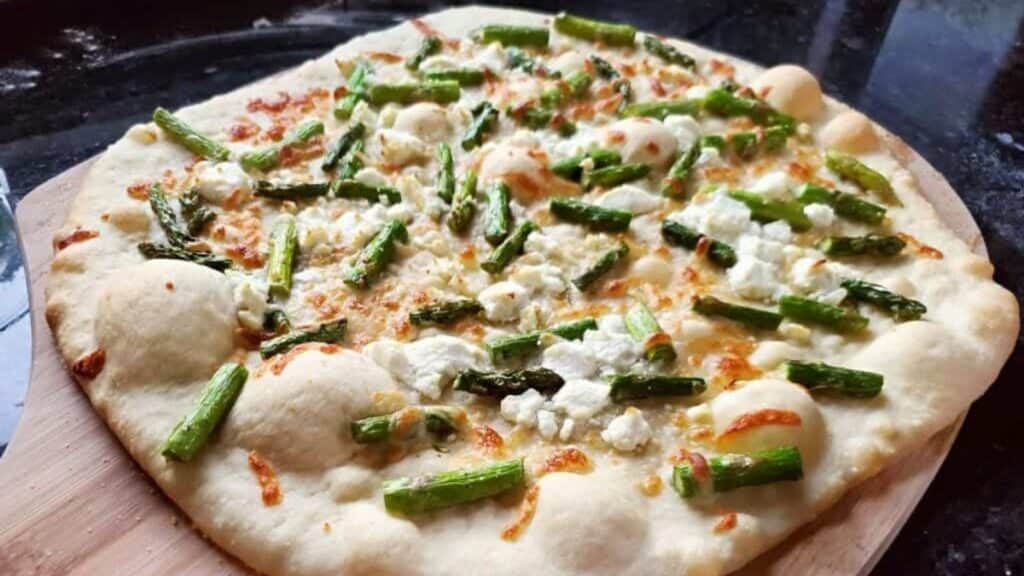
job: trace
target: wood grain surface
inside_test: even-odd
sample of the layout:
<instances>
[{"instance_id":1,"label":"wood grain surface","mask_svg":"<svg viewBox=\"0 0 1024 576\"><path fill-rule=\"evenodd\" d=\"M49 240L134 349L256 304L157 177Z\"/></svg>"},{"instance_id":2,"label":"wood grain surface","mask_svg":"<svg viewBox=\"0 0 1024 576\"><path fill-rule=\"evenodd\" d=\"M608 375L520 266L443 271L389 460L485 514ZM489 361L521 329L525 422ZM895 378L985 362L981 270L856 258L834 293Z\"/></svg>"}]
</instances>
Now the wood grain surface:
<instances>
[{"instance_id":1,"label":"wood grain surface","mask_svg":"<svg viewBox=\"0 0 1024 576\"><path fill-rule=\"evenodd\" d=\"M28 195L17 207L16 215L30 278L33 331L33 358L31 380L23 414L7 452L0 461L0 575L167 575L248 574L242 565L203 538L176 507L136 465L118 443L65 370L42 312L46 279L52 254L51 240L92 161L86 162L48 181ZM847 494L835 507L741 571L744 576L810 574L868 574L900 529L941 466L963 419L930 439L922 448ZM985 252L980 233L965 207L943 178L918 155L889 135L890 146L916 176L922 190L953 230L979 253Z\"/></svg>"}]
</instances>

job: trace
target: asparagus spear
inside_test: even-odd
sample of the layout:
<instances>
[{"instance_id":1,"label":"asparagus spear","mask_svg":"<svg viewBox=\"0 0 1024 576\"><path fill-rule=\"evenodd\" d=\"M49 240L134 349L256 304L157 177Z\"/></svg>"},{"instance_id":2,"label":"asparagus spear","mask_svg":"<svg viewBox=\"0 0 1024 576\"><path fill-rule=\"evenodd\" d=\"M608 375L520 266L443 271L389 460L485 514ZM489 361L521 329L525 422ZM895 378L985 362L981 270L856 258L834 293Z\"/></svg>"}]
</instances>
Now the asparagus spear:
<instances>
[{"instance_id":1,"label":"asparagus spear","mask_svg":"<svg viewBox=\"0 0 1024 576\"><path fill-rule=\"evenodd\" d=\"M335 117L342 120L348 119L351 115L358 102L365 99L366 79L371 70L369 66L363 62L359 62L347 80L347 92L345 96L336 102L334 110Z\"/></svg>"},{"instance_id":2,"label":"asparagus spear","mask_svg":"<svg viewBox=\"0 0 1024 576\"><path fill-rule=\"evenodd\" d=\"M407 69L414 71L418 70L423 61L430 56L440 52L442 48L442 42L437 36L425 36L418 50L406 61L405 65Z\"/></svg>"},{"instance_id":3,"label":"asparagus spear","mask_svg":"<svg viewBox=\"0 0 1024 576\"><path fill-rule=\"evenodd\" d=\"M527 220L522 223L498 246L495 249L487 259L481 263L481 268L491 274L498 274L514 259L523 252L523 248L529 234L538 229L537 225L529 220Z\"/></svg>"},{"instance_id":4,"label":"asparagus spear","mask_svg":"<svg viewBox=\"0 0 1024 576\"><path fill-rule=\"evenodd\" d=\"M581 274L571 281L581 291L585 291L599 279L613 268L615 264L628 255L629 251L628 245L624 242L620 241L615 247L607 251L599 257L597 261Z\"/></svg>"},{"instance_id":5,"label":"asparagus spear","mask_svg":"<svg viewBox=\"0 0 1024 576\"><path fill-rule=\"evenodd\" d=\"M685 181L689 174L691 169L701 154L701 144L699 140L693 143L686 152L677 159L670 168L668 173L662 183L661 192L662 196L675 197L682 197L685 193Z\"/></svg>"},{"instance_id":6,"label":"asparagus spear","mask_svg":"<svg viewBox=\"0 0 1024 576\"><path fill-rule=\"evenodd\" d=\"M823 187L808 183L801 186L798 190L796 196L799 201L805 204L818 203L831 206L837 215L849 220L870 224L880 224L884 219L887 210L883 207L861 199L854 195L833 190L829 190Z\"/></svg>"},{"instance_id":7,"label":"asparagus spear","mask_svg":"<svg viewBox=\"0 0 1024 576\"><path fill-rule=\"evenodd\" d=\"M628 230L632 217L630 212L622 210L606 208L571 198L554 197L550 200L549 209L559 219L583 225L594 230L617 232Z\"/></svg>"},{"instance_id":8,"label":"asparagus spear","mask_svg":"<svg viewBox=\"0 0 1024 576\"><path fill-rule=\"evenodd\" d=\"M531 57L518 47L514 46L510 46L506 51L508 68L521 70L529 74L533 74L536 72L539 76L552 78L556 78L560 77L560 73L556 71L552 71Z\"/></svg>"},{"instance_id":9,"label":"asparagus spear","mask_svg":"<svg viewBox=\"0 0 1024 576\"><path fill-rule=\"evenodd\" d=\"M905 241L896 236L871 234L857 237L843 236L828 236L818 241L816 247L828 256L833 257L864 256L891 257L898 256L906 245Z\"/></svg>"},{"instance_id":10,"label":"asparagus spear","mask_svg":"<svg viewBox=\"0 0 1024 576\"><path fill-rule=\"evenodd\" d=\"M438 146L438 160L440 167L436 177L437 185L437 194L443 201L450 204L453 198L455 187L454 160L450 146L445 142L441 142Z\"/></svg>"},{"instance_id":11,"label":"asparagus spear","mask_svg":"<svg viewBox=\"0 0 1024 576\"><path fill-rule=\"evenodd\" d=\"M321 165L322 170L327 171L334 169L340 159L345 156L357 141L361 141L365 134L365 126L361 123L357 123L352 126L342 135L328 151L325 155Z\"/></svg>"},{"instance_id":12,"label":"asparagus spear","mask_svg":"<svg viewBox=\"0 0 1024 576\"><path fill-rule=\"evenodd\" d=\"M714 148L720 152L725 149L726 143L725 139L723 136L716 134L710 134L708 135L702 136L700 140L702 147Z\"/></svg>"},{"instance_id":13,"label":"asparagus spear","mask_svg":"<svg viewBox=\"0 0 1024 576\"><path fill-rule=\"evenodd\" d=\"M643 345L645 358L652 362L670 362L676 359L676 352L673 346L670 336L663 331L649 308L644 303L637 303L627 313L624 318L626 327L632 338Z\"/></svg>"},{"instance_id":14,"label":"asparagus spear","mask_svg":"<svg viewBox=\"0 0 1024 576\"><path fill-rule=\"evenodd\" d=\"M544 110L534 106L524 106L517 108L510 108L506 110L506 114L518 122L534 130L539 130L548 126L554 116L554 112L548 110Z\"/></svg>"},{"instance_id":15,"label":"asparagus spear","mask_svg":"<svg viewBox=\"0 0 1024 576\"><path fill-rule=\"evenodd\" d=\"M465 317L477 314L483 310L482 304L474 299L460 299L436 303L417 309L409 314L409 322L416 326L422 326L434 324L451 324Z\"/></svg>"},{"instance_id":16,"label":"asparagus spear","mask_svg":"<svg viewBox=\"0 0 1024 576\"><path fill-rule=\"evenodd\" d=\"M647 34L644 37L644 46L647 51L657 56L669 64L675 64L688 69L694 70L696 67L696 61L691 57L679 51L678 49L663 42L653 35Z\"/></svg>"},{"instance_id":17,"label":"asparagus spear","mask_svg":"<svg viewBox=\"0 0 1024 576\"><path fill-rule=\"evenodd\" d=\"M368 417L353 421L349 427L354 441L361 444L402 441L419 435L422 431L426 431L436 438L443 440L458 430L458 421L466 417L461 409L444 406L410 406L390 414Z\"/></svg>"},{"instance_id":18,"label":"asparagus spear","mask_svg":"<svg viewBox=\"0 0 1024 576\"><path fill-rule=\"evenodd\" d=\"M802 462L799 450L794 446L780 446L748 455L738 454L729 454L708 458L708 469L714 492L725 492L739 488L785 481L797 481L803 478ZM701 480L697 475L691 462L685 462L675 466L673 470L673 486L682 498L690 498L696 495Z\"/></svg>"},{"instance_id":19,"label":"asparagus spear","mask_svg":"<svg viewBox=\"0 0 1024 576\"><path fill-rule=\"evenodd\" d=\"M206 136L202 134L162 107L158 107L153 111L152 120L174 140L195 154L211 160L224 161L228 159L230 152L228 148Z\"/></svg>"},{"instance_id":20,"label":"asparagus spear","mask_svg":"<svg viewBox=\"0 0 1024 576\"><path fill-rule=\"evenodd\" d=\"M917 320L928 311L926 306L921 302L901 296L886 289L882 286L864 281L850 279L842 282L841 286L847 290L847 297L851 300L870 304L884 311L900 320Z\"/></svg>"},{"instance_id":21,"label":"asparagus spear","mask_svg":"<svg viewBox=\"0 0 1024 576\"><path fill-rule=\"evenodd\" d=\"M514 357L519 357L529 355L539 349L542 337L545 333L555 335L568 340L578 340L583 338L584 333L588 330L597 330L597 323L592 317L556 325L543 330L519 334L498 337L486 343L486 347L493 361L499 361Z\"/></svg>"},{"instance_id":22,"label":"asparagus spear","mask_svg":"<svg viewBox=\"0 0 1024 576\"><path fill-rule=\"evenodd\" d=\"M710 90L703 100L704 110L714 115L724 117L746 116L758 124L768 126L781 126L789 133L795 130L795 120L789 116L779 113L763 102L752 98L746 98L737 95L722 87Z\"/></svg>"},{"instance_id":23,"label":"asparagus spear","mask_svg":"<svg viewBox=\"0 0 1024 576\"><path fill-rule=\"evenodd\" d=\"M549 42L549 29L540 27L505 25L486 25L479 29L474 36L476 41L483 44L498 42L505 46L513 46L546 47Z\"/></svg>"},{"instance_id":24,"label":"asparagus spear","mask_svg":"<svg viewBox=\"0 0 1024 576\"><path fill-rule=\"evenodd\" d=\"M619 73L613 65L596 54L591 54L588 59L594 66L596 71L601 78L607 80L615 79L620 77Z\"/></svg>"},{"instance_id":25,"label":"asparagus spear","mask_svg":"<svg viewBox=\"0 0 1024 576\"><path fill-rule=\"evenodd\" d=\"M692 250L696 250L702 239L707 237L674 220L664 220L661 229L662 235L667 243ZM720 266L727 268L733 266L737 259L734 251L728 244L708 238L709 245L707 252L708 259Z\"/></svg>"},{"instance_id":26,"label":"asparagus spear","mask_svg":"<svg viewBox=\"0 0 1024 576\"><path fill-rule=\"evenodd\" d=\"M752 132L738 132L729 136L728 141L728 145L733 154L739 158L745 160L753 159L757 152L757 135Z\"/></svg>"},{"instance_id":27,"label":"asparagus spear","mask_svg":"<svg viewBox=\"0 0 1024 576\"><path fill-rule=\"evenodd\" d=\"M789 135L791 131L784 126L769 126L762 131L762 145L765 151L774 152L783 149L785 146Z\"/></svg>"},{"instance_id":28,"label":"asparagus spear","mask_svg":"<svg viewBox=\"0 0 1024 576\"><path fill-rule=\"evenodd\" d=\"M353 179L358 172L362 169L363 163L360 157L364 147L364 142L360 140L354 143L350 149L349 153L343 162L337 173L338 178L344 180Z\"/></svg>"},{"instance_id":29,"label":"asparagus spear","mask_svg":"<svg viewBox=\"0 0 1024 576\"><path fill-rule=\"evenodd\" d=\"M616 111L620 115L624 113L627 108L632 97L632 90L630 81L624 78L620 78L613 80L612 85L616 93L620 94L622 97L619 102Z\"/></svg>"},{"instance_id":30,"label":"asparagus spear","mask_svg":"<svg viewBox=\"0 0 1024 576\"><path fill-rule=\"evenodd\" d=\"M401 515L412 515L480 500L525 486L525 471L522 459L512 459L474 469L444 472L417 478L402 478L386 481L382 488L385 506L388 512Z\"/></svg>"},{"instance_id":31,"label":"asparagus spear","mask_svg":"<svg viewBox=\"0 0 1024 576\"><path fill-rule=\"evenodd\" d=\"M787 295L779 298L779 313L784 317L798 322L815 324L837 332L846 333L853 333L863 331L868 326L868 319L862 316L854 310L830 305L797 296Z\"/></svg>"},{"instance_id":32,"label":"asparagus spear","mask_svg":"<svg viewBox=\"0 0 1024 576\"><path fill-rule=\"evenodd\" d=\"M450 230L457 233L462 232L468 227L472 220L473 215L475 211L475 201L477 182L477 176L474 171L468 170L464 177L462 185L455 194L452 199L451 210L448 216L447 223Z\"/></svg>"},{"instance_id":33,"label":"asparagus spear","mask_svg":"<svg viewBox=\"0 0 1024 576\"><path fill-rule=\"evenodd\" d=\"M245 367L234 363L226 363L220 367L210 379L190 412L176 424L162 446L161 453L166 459L186 462L191 460L205 446L213 432L230 410L241 391L248 377L248 372Z\"/></svg>"},{"instance_id":34,"label":"asparagus spear","mask_svg":"<svg viewBox=\"0 0 1024 576\"><path fill-rule=\"evenodd\" d=\"M376 84L368 87L365 97L369 103L377 106L389 103L406 104L425 101L444 104L456 101L460 98L460 90L459 83L455 81L427 81L419 83L387 84Z\"/></svg>"},{"instance_id":35,"label":"asparagus spear","mask_svg":"<svg viewBox=\"0 0 1024 576\"><path fill-rule=\"evenodd\" d=\"M408 232L403 222L397 219L392 219L384 224L363 248L356 257L354 262L344 281L348 285L359 288L366 288L384 269L394 256L396 242L407 243L409 239Z\"/></svg>"},{"instance_id":36,"label":"asparagus spear","mask_svg":"<svg viewBox=\"0 0 1024 576\"><path fill-rule=\"evenodd\" d=\"M545 88L541 94L539 100L541 107L548 109L557 109L563 102L564 95L562 90L558 85Z\"/></svg>"},{"instance_id":37,"label":"asparagus spear","mask_svg":"<svg viewBox=\"0 0 1024 576\"><path fill-rule=\"evenodd\" d=\"M637 164L622 164L595 169L591 171L585 171L582 177L582 185L587 189L599 186L605 188L609 188L645 177L650 171L650 166L645 164Z\"/></svg>"},{"instance_id":38,"label":"asparagus spear","mask_svg":"<svg viewBox=\"0 0 1024 576\"><path fill-rule=\"evenodd\" d=\"M284 310L277 308L268 308L264 314L263 325L263 329L268 332L277 334L291 330L291 324Z\"/></svg>"},{"instance_id":39,"label":"asparagus spear","mask_svg":"<svg viewBox=\"0 0 1024 576\"><path fill-rule=\"evenodd\" d=\"M702 394L706 389L706 384L703 378L676 376L641 374L619 374L610 377L610 399L617 404L632 400L668 396L692 396Z\"/></svg>"},{"instance_id":40,"label":"asparagus spear","mask_svg":"<svg viewBox=\"0 0 1024 576\"><path fill-rule=\"evenodd\" d=\"M701 110L702 104L700 100L692 99L685 100L662 100L632 103L626 106L622 111L622 116L633 117L649 117L661 120L670 115L684 115L697 116Z\"/></svg>"},{"instance_id":41,"label":"asparagus spear","mask_svg":"<svg viewBox=\"0 0 1024 576\"><path fill-rule=\"evenodd\" d=\"M852 156L834 151L826 151L826 166L842 178L853 182L862 188L877 193L884 202L898 206L902 205L895 193L889 181L883 175L864 164Z\"/></svg>"},{"instance_id":42,"label":"asparagus spear","mask_svg":"<svg viewBox=\"0 0 1024 576\"><path fill-rule=\"evenodd\" d=\"M494 397L499 399L509 395L520 394L532 388L545 393L558 391L565 381L555 372L546 368L538 367L501 372L485 372L472 369L466 369L459 373L454 382L454 389L478 395Z\"/></svg>"},{"instance_id":43,"label":"asparagus spear","mask_svg":"<svg viewBox=\"0 0 1024 576\"><path fill-rule=\"evenodd\" d=\"M264 172L270 171L279 165L281 148L288 146L297 146L306 143L313 137L324 133L324 124L318 120L309 120L295 127L285 136L280 145L271 146L264 149L243 154L240 159L240 163L247 169L257 169Z\"/></svg>"},{"instance_id":44,"label":"asparagus spear","mask_svg":"<svg viewBox=\"0 0 1024 576\"><path fill-rule=\"evenodd\" d=\"M743 190L729 190L729 196L744 203L751 211L751 215L753 219L767 222L781 220L787 222L794 231L801 232L808 230L812 227L812 223L803 211L803 205L797 202L767 199L762 196Z\"/></svg>"},{"instance_id":45,"label":"asparagus spear","mask_svg":"<svg viewBox=\"0 0 1024 576\"><path fill-rule=\"evenodd\" d=\"M400 203L402 199L401 194L396 188L388 186L374 186L355 179L335 179L330 184L330 195L335 198L356 199L364 199L372 203L385 202L391 205Z\"/></svg>"},{"instance_id":46,"label":"asparagus spear","mask_svg":"<svg viewBox=\"0 0 1024 576\"><path fill-rule=\"evenodd\" d=\"M566 77L565 81L568 87L570 95L578 99L583 98L589 90L593 80L592 76L582 71L578 71Z\"/></svg>"},{"instance_id":47,"label":"asparagus spear","mask_svg":"<svg viewBox=\"0 0 1024 576\"><path fill-rule=\"evenodd\" d=\"M782 315L770 311L728 303L711 296L701 296L693 298L693 311L706 316L719 316L755 328L766 330L776 330L783 319Z\"/></svg>"},{"instance_id":48,"label":"asparagus spear","mask_svg":"<svg viewBox=\"0 0 1024 576\"><path fill-rule=\"evenodd\" d=\"M473 149L481 144L486 133L491 131L499 113L489 101L483 101L473 108L473 119L466 133L461 142L462 149L468 151Z\"/></svg>"},{"instance_id":49,"label":"asparagus spear","mask_svg":"<svg viewBox=\"0 0 1024 576\"><path fill-rule=\"evenodd\" d=\"M286 200L293 200L313 198L327 195L330 190L330 183L326 182L302 183L276 183L264 180L259 180L256 185L255 196Z\"/></svg>"},{"instance_id":50,"label":"asparagus spear","mask_svg":"<svg viewBox=\"0 0 1024 576\"><path fill-rule=\"evenodd\" d=\"M232 266L231 260L219 257L208 251L192 251L180 246L159 243L143 242L137 245L139 250L146 259L171 259L189 261L220 271L226 270Z\"/></svg>"},{"instance_id":51,"label":"asparagus spear","mask_svg":"<svg viewBox=\"0 0 1024 576\"><path fill-rule=\"evenodd\" d=\"M270 239L270 253L267 265L267 271L268 293L273 297L286 298L290 295L294 262L297 248L297 232L295 220L290 217L285 217L276 222L271 232Z\"/></svg>"},{"instance_id":52,"label":"asparagus spear","mask_svg":"<svg viewBox=\"0 0 1024 576\"><path fill-rule=\"evenodd\" d=\"M173 246L183 246L196 240L180 224L160 184L153 184L148 191L149 204L167 238L168 242Z\"/></svg>"},{"instance_id":53,"label":"asparagus spear","mask_svg":"<svg viewBox=\"0 0 1024 576\"><path fill-rule=\"evenodd\" d=\"M193 189L184 193L179 200L181 210L181 214L186 223L187 233L193 237L201 233L206 224L216 218L216 214L208 207L202 204L200 197L197 190Z\"/></svg>"},{"instance_id":54,"label":"asparagus spear","mask_svg":"<svg viewBox=\"0 0 1024 576\"><path fill-rule=\"evenodd\" d=\"M498 245L509 235L511 226L512 216L510 206L510 189L503 181L493 181L486 190L487 200L485 238L490 245Z\"/></svg>"},{"instance_id":55,"label":"asparagus spear","mask_svg":"<svg viewBox=\"0 0 1024 576\"><path fill-rule=\"evenodd\" d=\"M600 42L610 46L626 46L634 44L636 31L634 27L626 24L617 24L589 19L561 12L555 18L553 23L554 29L565 35L593 42Z\"/></svg>"},{"instance_id":56,"label":"asparagus spear","mask_svg":"<svg viewBox=\"0 0 1024 576\"><path fill-rule=\"evenodd\" d=\"M485 77L483 70L476 68L459 68L450 70L434 69L430 69L423 72L421 76L430 81L455 81L461 86L478 86L484 83Z\"/></svg>"},{"instance_id":57,"label":"asparagus spear","mask_svg":"<svg viewBox=\"0 0 1024 576\"><path fill-rule=\"evenodd\" d=\"M883 384L883 375L876 373L833 366L823 363L809 363L794 361L787 361L785 365L786 369L786 378L811 390L830 390L845 396L857 398L869 398L877 396L881 391Z\"/></svg>"},{"instance_id":58,"label":"asparagus spear","mask_svg":"<svg viewBox=\"0 0 1024 576\"><path fill-rule=\"evenodd\" d=\"M612 150L600 149L594 149L585 153L576 155L565 159L554 164L550 168L554 173L563 178L578 182L582 178L584 171L583 165L585 161L589 159L593 164L593 169L598 169L610 166L621 164L621 157L618 152Z\"/></svg>"},{"instance_id":59,"label":"asparagus spear","mask_svg":"<svg viewBox=\"0 0 1024 576\"><path fill-rule=\"evenodd\" d=\"M266 359L276 355L284 353L300 344L310 342L335 343L339 342L344 338L347 327L347 320L342 318L337 320L322 324L312 330L293 330L271 339L263 341L260 345L259 351L262 358Z\"/></svg>"}]
</instances>

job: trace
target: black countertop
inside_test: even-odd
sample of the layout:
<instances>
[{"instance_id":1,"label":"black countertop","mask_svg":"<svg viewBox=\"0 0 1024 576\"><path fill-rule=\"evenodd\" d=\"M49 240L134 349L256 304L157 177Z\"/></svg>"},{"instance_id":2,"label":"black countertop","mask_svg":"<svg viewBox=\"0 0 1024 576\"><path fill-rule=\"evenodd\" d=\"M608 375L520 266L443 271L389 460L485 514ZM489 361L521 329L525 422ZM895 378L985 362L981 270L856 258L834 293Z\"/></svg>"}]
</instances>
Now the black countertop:
<instances>
[{"instance_id":1,"label":"black countertop","mask_svg":"<svg viewBox=\"0 0 1024 576\"><path fill-rule=\"evenodd\" d=\"M627 20L643 29L687 38L767 65L783 62L801 63L819 77L826 91L858 108L906 140L945 175L962 196L981 227L997 270L996 279L1020 297L1024 292L1024 26L1024 1L983 1L714 1L590 2L519 2L534 7L555 6L602 18ZM439 2L287 2L258 0L241 3L204 1L83 3L30 0L0 0L0 165L9 177L11 205L46 179L101 151L132 123L145 119L157 104L172 108L211 96L315 56L355 34L444 6ZM997 383L972 408L950 456L914 514L876 569L876 574L1011 575L1024 573L1024 433L1024 393L1016 387L1024 372L1024 358L1018 346ZM26 311L24 279L8 213L0 212L0 451L16 421L27 378L30 335Z\"/></svg>"}]
</instances>

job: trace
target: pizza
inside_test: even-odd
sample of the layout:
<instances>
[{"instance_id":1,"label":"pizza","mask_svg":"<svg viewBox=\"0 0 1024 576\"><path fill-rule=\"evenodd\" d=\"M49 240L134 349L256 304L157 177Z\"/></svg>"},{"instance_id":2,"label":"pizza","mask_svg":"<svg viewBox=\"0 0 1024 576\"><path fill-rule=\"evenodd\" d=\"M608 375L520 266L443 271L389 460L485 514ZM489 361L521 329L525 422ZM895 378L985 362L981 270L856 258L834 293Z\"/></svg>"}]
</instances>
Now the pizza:
<instances>
[{"instance_id":1,"label":"pizza","mask_svg":"<svg viewBox=\"0 0 1024 576\"><path fill-rule=\"evenodd\" d=\"M360 37L290 71L175 112L158 107L151 122L133 126L95 162L55 241L45 312L70 370L130 454L207 537L252 568L266 574L719 574L735 570L834 503L843 493L949 425L995 379L1019 332L1017 302L992 280L993 266L953 234L922 194L892 136L860 113L823 95L815 77L798 66L759 67L685 42L638 32L627 24L470 6L449 10Z\"/></svg>"}]
</instances>

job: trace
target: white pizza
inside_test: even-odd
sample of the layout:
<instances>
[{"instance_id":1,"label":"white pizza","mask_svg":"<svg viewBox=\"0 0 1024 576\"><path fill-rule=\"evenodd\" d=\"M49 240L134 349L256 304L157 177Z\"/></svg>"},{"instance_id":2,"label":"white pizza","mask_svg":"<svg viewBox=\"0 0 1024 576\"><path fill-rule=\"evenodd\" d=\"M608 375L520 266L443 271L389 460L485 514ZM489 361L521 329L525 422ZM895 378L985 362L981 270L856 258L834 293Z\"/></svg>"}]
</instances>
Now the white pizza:
<instances>
[{"instance_id":1,"label":"white pizza","mask_svg":"<svg viewBox=\"0 0 1024 576\"><path fill-rule=\"evenodd\" d=\"M210 539L262 574L718 575L738 568L831 505L846 491L949 425L995 379L1019 332L1017 301L992 280L992 267L943 224L892 146L894 138L857 111L824 96L814 76L793 64L764 69L687 43L638 32L626 24L473 6L449 10L357 38L298 68L176 112L157 108L152 123L135 125L94 164L56 239L45 312L67 363L95 407L134 458Z\"/></svg>"}]
</instances>

